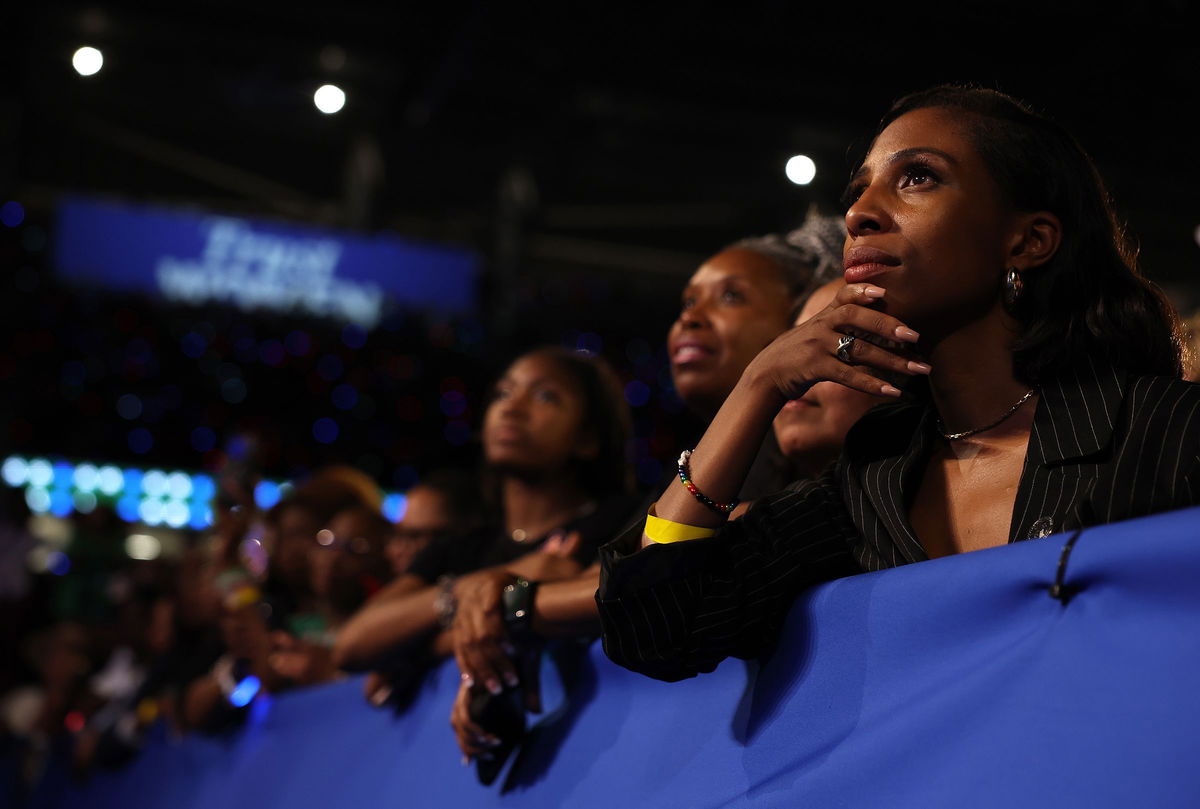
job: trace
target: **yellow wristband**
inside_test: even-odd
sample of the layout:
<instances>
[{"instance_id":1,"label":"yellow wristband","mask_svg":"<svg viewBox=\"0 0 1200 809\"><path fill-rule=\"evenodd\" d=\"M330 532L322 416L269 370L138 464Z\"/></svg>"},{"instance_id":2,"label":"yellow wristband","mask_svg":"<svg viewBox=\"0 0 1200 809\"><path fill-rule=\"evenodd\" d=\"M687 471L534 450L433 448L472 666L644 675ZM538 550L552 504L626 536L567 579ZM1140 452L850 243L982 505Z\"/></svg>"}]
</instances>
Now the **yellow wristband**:
<instances>
[{"instance_id":1,"label":"yellow wristband","mask_svg":"<svg viewBox=\"0 0 1200 809\"><path fill-rule=\"evenodd\" d=\"M703 528L675 522L660 518L648 513L644 530L647 537L656 543L663 544L705 538L715 535L717 528Z\"/></svg>"}]
</instances>

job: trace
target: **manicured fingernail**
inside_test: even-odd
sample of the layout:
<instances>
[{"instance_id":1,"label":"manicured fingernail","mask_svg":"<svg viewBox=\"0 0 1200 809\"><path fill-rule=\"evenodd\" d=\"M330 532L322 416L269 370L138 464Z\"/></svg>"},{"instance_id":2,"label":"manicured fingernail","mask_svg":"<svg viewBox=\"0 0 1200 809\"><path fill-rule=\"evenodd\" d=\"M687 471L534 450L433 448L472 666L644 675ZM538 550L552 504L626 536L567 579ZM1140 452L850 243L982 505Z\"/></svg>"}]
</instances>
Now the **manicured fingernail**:
<instances>
[{"instance_id":1,"label":"manicured fingernail","mask_svg":"<svg viewBox=\"0 0 1200 809\"><path fill-rule=\"evenodd\" d=\"M885 293L885 290L881 288L872 286L865 286L862 293L867 297L876 299L884 297Z\"/></svg>"},{"instance_id":2,"label":"manicured fingernail","mask_svg":"<svg viewBox=\"0 0 1200 809\"><path fill-rule=\"evenodd\" d=\"M384 705L392 693L392 689L389 687L381 687L373 692L370 699L371 703L377 707Z\"/></svg>"},{"instance_id":3,"label":"manicured fingernail","mask_svg":"<svg viewBox=\"0 0 1200 809\"><path fill-rule=\"evenodd\" d=\"M470 756L464 755L461 760L461 763L463 767L469 766L471 760Z\"/></svg>"},{"instance_id":4,"label":"manicured fingernail","mask_svg":"<svg viewBox=\"0 0 1200 809\"><path fill-rule=\"evenodd\" d=\"M472 688L476 684L473 678L470 674L463 673L461 676L461 680L467 688Z\"/></svg>"},{"instance_id":5,"label":"manicured fingernail","mask_svg":"<svg viewBox=\"0 0 1200 809\"><path fill-rule=\"evenodd\" d=\"M914 373L925 374L931 373L932 368L929 364L913 361L908 361L907 366L908 370Z\"/></svg>"},{"instance_id":6,"label":"manicured fingernail","mask_svg":"<svg viewBox=\"0 0 1200 809\"><path fill-rule=\"evenodd\" d=\"M897 326L894 333L898 339L910 342L915 342L919 340L919 334L911 329L903 326Z\"/></svg>"},{"instance_id":7,"label":"manicured fingernail","mask_svg":"<svg viewBox=\"0 0 1200 809\"><path fill-rule=\"evenodd\" d=\"M898 397L902 395L902 392L897 388L891 385L886 384L881 387L881 393L889 396Z\"/></svg>"},{"instance_id":8,"label":"manicured fingernail","mask_svg":"<svg viewBox=\"0 0 1200 809\"><path fill-rule=\"evenodd\" d=\"M495 678L491 678L486 681L485 686L488 691L494 695L498 695L503 691L499 681Z\"/></svg>"},{"instance_id":9,"label":"manicured fingernail","mask_svg":"<svg viewBox=\"0 0 1200 809\"><path fill-rule=\"evenodd\" d=\"M493 736L488 736L490 737L485 738L482 743L490 747L499 747L502 743L501 739Z\"/></svg>"},{"instance_id":10,"label":"manicured fingernail","mask_svg":"<svg viewBox=\"0 0 1200 809\"><path fill-rule=\"evenodd\" d=\"M505 675L505 681L509 687L515 687L519 684L519 680L517 676L513 673L509 673Z\"/></svg>"}]
</instances>

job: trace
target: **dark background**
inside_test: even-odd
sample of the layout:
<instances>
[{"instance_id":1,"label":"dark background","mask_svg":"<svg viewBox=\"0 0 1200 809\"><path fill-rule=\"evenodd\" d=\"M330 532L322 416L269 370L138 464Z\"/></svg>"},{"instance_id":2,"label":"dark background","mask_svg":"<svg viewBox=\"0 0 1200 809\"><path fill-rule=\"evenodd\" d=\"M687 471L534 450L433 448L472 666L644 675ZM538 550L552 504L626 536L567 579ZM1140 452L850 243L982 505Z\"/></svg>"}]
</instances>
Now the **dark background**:
<instances>
[{"instance_id":1,"label":"dark background","mask_svg":"<svg viewBox=\"0 0 1200 809\"><path fill-rule=\"evenodd\" d=\"M848 171L889 101L906 92L944 81L972 81L1022 97L1072 129L1097 161L1140 248L1143 267L1187 311L1200 303L1196 147L1198 29L1189 2L1158 2L1107 10L1085 3L829 4L746 2L721 6L503 3L377 4L351 1L325 5L268 2L29 4L5 13L0 61L0 196L26 206L25 224L0 230L4 331L0 450L192 467L218 464L222 442L242 431L258 435L264 471L282 478L337 459L360 465L388 487L403 487L430 465L468 462L485 380L517 350L543 341L592 348L610 359L633 389L643 480L652 480L687 424L671 394L661 345L683 280L702 258L737 237L793 227L812 203L834 210ZM482 304L475 316L444 322L410 311L363 337L328 322L187 308L65 287L54 278L47 249L56 198L68 191L468 245L485 257ZM311 350L274 365L262 361L262 346L297 331L309 335ZM784 179L783 162L800 151L818 162L817 182L801 188ZM311 93L328 80L347 90L347 107L332 117L315 111ZM86 43L104 51L103 71L83 79L69 65L72 51ZM312 424L323 417L339 421L339 438L326 444L312 439ZM207 337L201 357L182 351L182 339L198 330ZM115 409L132 392L143 406L132 420ZM232 375L247 389L237 402L222 394Z\"/></svg>"}]
</instances>

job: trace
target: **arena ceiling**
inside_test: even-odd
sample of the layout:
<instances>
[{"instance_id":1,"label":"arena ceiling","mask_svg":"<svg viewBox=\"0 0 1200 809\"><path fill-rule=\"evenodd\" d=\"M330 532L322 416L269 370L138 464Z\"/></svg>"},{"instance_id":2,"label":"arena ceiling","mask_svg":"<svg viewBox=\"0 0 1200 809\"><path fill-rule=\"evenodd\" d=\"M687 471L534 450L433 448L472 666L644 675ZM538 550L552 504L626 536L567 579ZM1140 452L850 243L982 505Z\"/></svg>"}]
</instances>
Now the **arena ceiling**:
<instances>
[{"instance_id":1,"label":"arena ceiling","mask_svg":"<svg viewBox=\"0 0 1200 809\"><path fill-rule=\"evenodd\" d=\"M4 85L0 90L0 183L45 211L61 191L76 190L473 243L516 273L549 273L569 269L677 278L702 256L730 238L794 225L811 202L834 205L857 147L893 97L942 81L973 81L1023 97L1072 128L1095 157L1142 248L1145 268L1187 304L1200 303L1195 276L1198 261L1195 138L1198 54L1195 19L1188 2L1153 2L1102 13L1094 3L819 4L775 1L710 6L675 4L454 2L418 4L342 1L326 4L263 2L28 4L5 26ZM348 103L339 114L323 115L313 107L312 91L326 81L345 88ZM803 188L786 181L783 162L797 152L814 157L817 181ZM104 50L105 68L87 79L71 70L71 53L85 43Z\"/></svg>"}]
</instances>

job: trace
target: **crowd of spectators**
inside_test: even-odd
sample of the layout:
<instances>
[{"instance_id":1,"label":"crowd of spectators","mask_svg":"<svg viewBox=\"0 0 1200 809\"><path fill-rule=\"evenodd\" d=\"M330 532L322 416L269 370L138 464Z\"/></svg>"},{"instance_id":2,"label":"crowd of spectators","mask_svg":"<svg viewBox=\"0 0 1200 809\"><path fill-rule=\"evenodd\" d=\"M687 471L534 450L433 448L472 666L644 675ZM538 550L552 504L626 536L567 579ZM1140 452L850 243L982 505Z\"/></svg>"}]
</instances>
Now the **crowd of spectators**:
<instances>
[{"instance_id":1,"label":"crowd of spectators","mask_svg":"<svg viewBox=\"0 0 1200 809\"><path fill-rule=\"evenodd\" d=\"M546 642L595 636L596 551L644 511L645 495L667 474L678 436L644 427L647 413L678 417L680 401L699 425L711 416L750 357L789 325L806 294L833 272L821 252L836 254L837 225L824 220L806 237L747 240L717 254L700 268L684 292L668 369L643 370L668 349L630 351L634 369L621 378L598 356L577 346L545 347L518 356L490 387L478 383L484 363L462 343L439 338L437 325L393 323L426 351L418 357L387 350L378 336L309 324L253 325L227 311L179 312L79 295L39 279L23 324L42 323L41 338L26 330L16 352L26 359L37 339L73 342L80 360L52 351L55 363L26 377L33 393L69 416L95 409L46 447L40 419L9 426L15 447L102 448L141 429L152 435L147 460L171 460L189 452L212 471L217 484L211 529L187 533L180 552L150 561L131 560L123 551L129 527L105 504L67 520L69 574L31 573L25 563L39 522L17 488L3 488L3 633L13 653L0 664L0 715L6 748L32 784L49 756L68 753L79 778L98 767L120 766L136 754L149 726L162 722L172 734L220 733L240 725L258 695L311 686L366 670L364 705L404 707L431 661L453 655L463 671L463 689L454 711L460 745L488 781L520 736L524 709L537 709L536 662ZM227 395L237 363L266 365L251 383L277 402L335 396L340 384L361 391L347 414L367 424L354 465L324 463L311 434L288 436L291 414L242 422ZM441 426L419 477L411 460L423 450L420 433L399 451L386 427L391 412ZM302 469L276 505L261 509L253 495L260 468ZM395 526L381 515L381 484L406 490L404 515ZM195 361L198 372L163 385L158 366L177 354ZM763 492L787 478L775 442L764 456ZM669 374L671 396L657 408L640 389ZM101 403L131 395L142 407L106 414ZM252 440L209 442L201 427L224 440L235 428ZM459 449L443 439L469 419ZM679 339L698 336L705 346L680 353ZM630 417L641 406L643 427Z\"/></svg>"}]
</instances>

